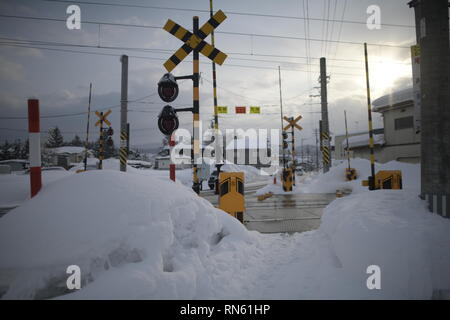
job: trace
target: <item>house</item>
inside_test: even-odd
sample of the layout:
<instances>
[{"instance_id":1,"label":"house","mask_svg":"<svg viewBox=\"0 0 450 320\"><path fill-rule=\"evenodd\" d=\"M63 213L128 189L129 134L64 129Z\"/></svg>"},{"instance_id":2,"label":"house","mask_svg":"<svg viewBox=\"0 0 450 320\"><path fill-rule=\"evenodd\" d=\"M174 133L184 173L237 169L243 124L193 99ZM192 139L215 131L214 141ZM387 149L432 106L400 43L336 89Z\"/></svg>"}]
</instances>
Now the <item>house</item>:
<instances>
[{"instance_id":1,"label":"house","mask_svg":"<svg viewBox=\"0 0 450 320\"><path fill-rule=\"evenodd\" d=\"M29 166L29 161L21 159L8 159L10 160L6 160L0 161L0 165L5 166L9 166L11 172L16 171L22 171L26 170Z\"/></svg>"},{"instance_id":2,"label":"house","mask_svg":"<svg viewBox=\"0 0 450 320\"><path fill-rule=\"evenodd\" d=\"M374 129L374 153L376 161L382 163L394 160L403 162L420 163L420 133L416 132L414 124L415 122L414 116L415 112L413 94L413 89L409 88L403 90L397 91L374 100L372 104L372 111L381 113L383 120L383 129ZM368 132L357 133L349 134L349 146L353 157L369 158L370 153ZM335 154L336 159L343 159L347 156L344 151L346 147L346 142L345 135L340 135L335 137L335 146L337 151Z\"/></svg>"},{"instance_id":3,"label":"house","mask_svg":"<svg viewBox=\"0 0 450 320\"><path fill-rule=\"evenodd\" d=\"M83 161L85 156L85 147L69 146L62 146L64 147L53 148L49 148L46 150L50 156L50 161L52 165L59 166L63 167L67 169L74 163L79 163Z\"/></svg>"},{"instance_id":4,"label":"house","mask_svg":"<svg viewBox=\"0 0 450 320\"><path fill-rule=\"evenodd\" d=\"M368 147L369 141L369 133L366 131L348 133L348 143L350 151L350 158L364 158L369 159L370 155L370 151ZM334 156L333 158L338 160L347 158L347 154L346 152L347 146L347 142L346 135L336 135L334 143ZM384 128L378 128L373 130L374 140L374 150L376 161L380 161L377 157L385 143L384 136Z\"/></svg>"},{"instance_id":5,"label":"house","mask_svg":"<svg viewBox=\"0 0 450 320\"><path fill-rule=\"evenodd\" d=\"M170 167L171 161L170 154L170 150L169 146L164 146L163 148L157 155L154 159L154 163L153 167L154 169L163 170L168 170ZM186 155L182 154L183 150L181 150L181 154L178 157L179 160L181 160L182 164L176 164L176 169L183 169L190 168L192 167L191 162L191 157Z\"/></svg>"}]
</instances>

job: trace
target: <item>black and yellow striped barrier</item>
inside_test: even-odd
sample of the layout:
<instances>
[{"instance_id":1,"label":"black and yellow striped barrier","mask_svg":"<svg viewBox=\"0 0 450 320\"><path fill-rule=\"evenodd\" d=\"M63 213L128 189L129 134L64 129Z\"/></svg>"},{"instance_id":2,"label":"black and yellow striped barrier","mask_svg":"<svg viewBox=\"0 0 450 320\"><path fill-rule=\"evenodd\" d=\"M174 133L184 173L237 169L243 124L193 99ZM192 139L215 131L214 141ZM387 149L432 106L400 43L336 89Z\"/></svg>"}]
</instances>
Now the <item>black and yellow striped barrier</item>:
<instances>
[{"instance_id":1,"label":"black and yellow striped barrier","mask_svg":"<svg viewBox=\"0 0 450 320\"><path fill-rule=\"evenodd\" d=\"M163 28L165 30L184 42L183 46L176 51L164 64L164 67L170 72L191 52L195 49L196 50L221 66L227 57L227 55L205 41L204 40L216 27L226 19L226 15L220 10L210 18L198 31L193 34L173 21L169 19L166 23Z\"/></svg>"},{"instance_id":2,"label":"black and yellow striped barrier","mask_svg":"<svg viewBox=\"0 0 450 320\"><path fill-rule=\"evenodd\" d=\"M330 157L329 138L330 138L328 132L323 132L321 133L322 147L322 152L323 160L325 164L330 164L331 156Z\"/></svg>"},{"instance_id":3,"label":"black and yellow striped barrier","mask_svg":"<svg viewBox=\"0 0 450 320\"><path fill-rule=\"evenodd\" d=\"M127 143L128 139L128 135L126 131L122 131L120 137L120 147L119 152L120 164L122 165L126 165L128 156Z\"/></svg>"},{"instance_id":4,"label":"black and yellow striped barrier","mask_svg":"<svg viewBox=\"0 0 450 320\"><path fill-rule=\"evenodd\" d=\"M236 218L243 224L243 213L245 210L244 183L244 172L221 172L219 175L219 208Z\"/></svg>"}]
</instances>

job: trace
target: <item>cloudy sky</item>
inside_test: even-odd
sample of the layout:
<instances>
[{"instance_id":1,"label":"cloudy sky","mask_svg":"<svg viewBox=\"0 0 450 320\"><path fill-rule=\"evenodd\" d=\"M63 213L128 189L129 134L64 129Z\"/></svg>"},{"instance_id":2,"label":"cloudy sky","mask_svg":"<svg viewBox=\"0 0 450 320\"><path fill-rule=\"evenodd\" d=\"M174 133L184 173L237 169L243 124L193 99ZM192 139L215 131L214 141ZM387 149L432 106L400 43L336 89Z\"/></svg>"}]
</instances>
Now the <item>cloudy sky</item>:
<instances>
[{"instance_id":1,"label":"cloudy sky","mask_svg":"<svg viewBox=\"0 0 450 320\"><path fill-rule=\"evenodd\" d=\"M320 97L310 97L318 95L319 57L326 57L329 80L328 94L330 126L332 134L344 133L343 113L346 109L350 132L367 130L367 114L363 42L368 43L371 88L372 100L395 89L411 86L410 45L415 43L414 12L404 0L214 0L214 10L222 9L228 17L216 30L216 47L229 55L223 66L217 66L218 92L219 105L228 106L229 114L219 116L220 128L280 128L279 109L278 65L281 67L284 112L288 116L302 115L301 125L305 129L296 136L306 143L315 144L314 132L320 118ZM110 119L114 128L119 129L120 71L120 55L129 54L129 118L132 145L158 144L163 138L156 125L156 116L164 105L156 93L156 83L165 71L162 64L182 43L161 28L169 17L190 30L193 15L199 15L201 25L209 18L209 0L135 0L129 1L119 0L52 1L40 0L0 0L0 141L27 138L27 99L34 96L40 100L42 132L58 125L68 141L77 133L81 138L85 137L89 83L93 84L92 110L112 109ZM212 70L210 60L201 56L200 106L202 123L207 126L213 113L212 92ZM66 26L67 8L71 4L77 4L81 9L81 30L68 30ZM192 85L188 80L180 83L181 94L173 104L177 107L189 107L192 103ZM370 30L365 23L368 18L367 7L377 5L381 10L381 29ZM234 106L251 106L261 106L262 115L234 115ZM191 55L174 70L174 75L185 75L192 72ZM191 128L192 115L184 112L180 117L182 127ZM382 121L378 114L374 114L375 127L382 127Z\"/></svg>"}]
</instances>

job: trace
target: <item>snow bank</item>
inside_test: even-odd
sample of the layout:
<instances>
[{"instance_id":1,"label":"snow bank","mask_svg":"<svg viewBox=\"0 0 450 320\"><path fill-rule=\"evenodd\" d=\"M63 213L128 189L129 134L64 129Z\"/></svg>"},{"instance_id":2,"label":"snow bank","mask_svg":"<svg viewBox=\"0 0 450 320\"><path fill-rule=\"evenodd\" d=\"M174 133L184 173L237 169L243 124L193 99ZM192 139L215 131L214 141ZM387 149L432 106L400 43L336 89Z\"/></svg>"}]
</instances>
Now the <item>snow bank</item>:
<instances>
[{"instance_id":1,"label":"snow bank","mask_svg":"<svg viewBox=\"0 0 450 320\"><path fill-rule=\"evenodd\" d=\"M271 275L255 288L250 297L256 299L431 299L437 290L450 291L450 276L448 272L450 265L450 220L429 212L424 201L418 197L420 185L420 166L395 162L377 165L377 169L393 170L400 169L403 174L403 190L382 190L370 191L365 187L359 187L359 181L343 182L344 163L332 168L328 173L314 176L308 185L310 191L331 192L343 187L354 188L351 195L334 200L325 208L320 227L314 231L294 235L291 240L284 242L284 252L274 252L267 265L279 261L278 266ZM380 266L381 275L381 290L369 290L366 283L369 276L366 269L372 265ZM366 176L369 174L368 161L358 159L351 164Z\"/></svg>"},{"instance_id":2,"label":"snow bank","mask_svg":"<svg viewBox=\"0 0 450 320\"><path fill-rule=\"evenodd\" d=\"M362 180L366 180L370 174L370 161L368 160L356 158L351 160L351 167L357 169L358 179L351 181L345 181L345 168L348 166L346 161L334 161L334 165L327 173L313 176L311 178L307 178L301 186L298 192L305 193L333 193L337 190L348 190L354 193L363 192L368 190L368 188L361 185ZM412 164L394 161L383 164L375 163L375 172L382 170L402 170L402 180L404 190L415 191L419 190L420 186L420 164Z\"/></svg>"},{"instance_id":3,"label":"snow bank","mask_svg":"<svg viewBox=\"0 0 450 320\"><path fill-rule=\"evenodd\" d=\"M16 174L4 174L0 175L0 207L13 207L18 205L30 197L30 178L29 174L24 174L20 173ZM52 183L62 178L72 174L71 172L59 171L42 171L42 182L44 186Z\"/></svg>"},{"instance_id":4,"label":"snow bank","mask_svg":"<svg viewBox=\"0 0 450 320\"><path fill-rule=\"evenodd\" d=\"M448 235L450 228L450 221L439 216L428 212L425 202L420 200L416 192L401 190L377 190L349 196L335 201L325 209L319 231L327 236L330 247L336 256L341 267L335 277L346 283L347 291L343 290L340 286L327 290L326 295L341 294L343 298L430 299L434 289L450 289L450 276L448 272L450 265L450 239ZM380 266L382 279L382 290L368 290L366 284L366 268L371 265Z\"/></svg>"},{"instance_id":5,"label":"snow bank","mask_svg":"<svg viewBox=\"0 0 450 320\"><path fill-rule=\"evenodd\" d=\"M27 201L0 219L0 274L12 274L10 288L3 298L45 298L66 294L66 268L70 265L77 265L81 268L83 289L63 298L124 298L128 299L151 298L182 298L211 297L222 286L215 281L217 269L226 269L229 273L238 272L247 257L252 255L251 244L255 242L256 234L248 232L238 221L201 198L188 188L156 177L106 170L71 175L45 187L36 197Z\"/></svg>"}]
</instances>

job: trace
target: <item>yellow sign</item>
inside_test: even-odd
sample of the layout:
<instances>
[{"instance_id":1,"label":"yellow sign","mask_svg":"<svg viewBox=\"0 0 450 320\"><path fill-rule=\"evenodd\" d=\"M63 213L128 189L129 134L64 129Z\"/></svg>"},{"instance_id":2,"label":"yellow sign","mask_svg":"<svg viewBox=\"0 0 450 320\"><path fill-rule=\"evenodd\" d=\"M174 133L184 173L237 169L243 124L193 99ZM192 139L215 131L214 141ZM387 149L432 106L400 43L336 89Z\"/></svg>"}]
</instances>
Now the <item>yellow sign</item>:
<instances>
[{"instance_id":1,"label":"yellow sign","mask_svg":"<svg viewBox=\"0 0 450 320\"><path fill-rule=\"evenodd\" d=\"M261 113L260 106L250 106L250 114L259 114Z\"/></svg>"},{"instance_id":2,"label":"yellow sign","mask_svg":"<svg viewBox=\"0 0 450 320\"><path fill-rule=\"evenodd\" d=\"M420 56L420 46L418 45L414 45L412 46L411 47L411 51L412 57L415 57L413 58Z\"/></svg>"},{"instance_id":3,"label":"yellow sign","mask_svg":"<svg viewBox=\"0 0 450 320\"><path fill-rule=\"evenodd\" d=\"M217 113L222 114L226 114L228 113L228 109L227 106L217 106Z\"/></svg>"},{"instance_id":4,"label":"yellow sign","mask_svg":"<svg viewBox=\"0 0 450 320\"><path fill-rule=\"evenodd\" d=\"M113 111L109 110L107 112L102 115L100 112L96 111L95 110L95 114L99 117L99 119L95 124L95 126L100 126L102 121L106 123L109 126L111 126L111 123L105 118Z\"/></svg>"}]
</instances>

